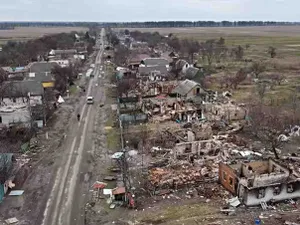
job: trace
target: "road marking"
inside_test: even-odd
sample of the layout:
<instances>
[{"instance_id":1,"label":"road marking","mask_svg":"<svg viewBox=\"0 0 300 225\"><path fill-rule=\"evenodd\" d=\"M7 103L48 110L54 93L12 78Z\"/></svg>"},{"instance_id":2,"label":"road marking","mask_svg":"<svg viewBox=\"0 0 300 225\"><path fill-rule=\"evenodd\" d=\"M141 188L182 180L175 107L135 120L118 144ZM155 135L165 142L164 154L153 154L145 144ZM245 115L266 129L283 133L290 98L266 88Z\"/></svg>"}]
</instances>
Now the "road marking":
<instances>
[{"instance_id":1,"label":"road marking","mask_svg":"<svg viewBox=\"0 0 300 225\"><path fill-rule=\"evenodd\" d=\"M72 143L71 150L70 154L69 152L69 157L65 168L64 169L63 177L61 177L60 182L64 182L67 178L67 176L70 166L73 152L74 152L76 142L77 138L78 137L75 137ZM55 220L56 219L59 207L58 207L61 200L64 188L60 188L59 191L58 195L56 197L56 202L54 210L54 214L51 218ZM57 178L55 179L59 180L60 173L57 173ZM53 193L55 189L53 187L52 191ZM56 225L56 223L52 223L50 224ZM53 222L52 220L50 221Z\"/></svg>"},{"instance_id":2,"label":"road marking","mask_svg":"<svg viewBox=\"0 0 300 225\"><path fill-rule=\"evenodd\" d=\"M46 217L48 213L49 207L50 209L50 203L51 205L54 196L54 192L52 190L51 193L46 205L46 207L43 215L44 217L42 223L43 224L45 223ZM55 182L53 188L53 190L56 189L57 186L59 182L58 182L59 180L57 176L56 177ZM60 174L61 168L59 168L57 172L57 174Z\"/></svg>"}]
</instances>

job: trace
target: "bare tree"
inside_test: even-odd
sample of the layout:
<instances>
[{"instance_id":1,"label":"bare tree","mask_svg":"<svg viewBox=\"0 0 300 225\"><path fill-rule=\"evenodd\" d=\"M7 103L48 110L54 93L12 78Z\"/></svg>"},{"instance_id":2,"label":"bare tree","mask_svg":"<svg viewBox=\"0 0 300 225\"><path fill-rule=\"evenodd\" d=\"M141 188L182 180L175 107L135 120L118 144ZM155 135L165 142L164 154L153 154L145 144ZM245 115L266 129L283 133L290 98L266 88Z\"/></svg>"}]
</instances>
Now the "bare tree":
<instances>
[{"instance_id":1,"label":"bare tree","mask_svg":"<svg viewBox=\"0 0 300 225\"><path fill-rule=\"evenodd\" d=\"M276 48L275 48L271 46L268 48L268 54L270 54L271 58L275 58L277 53L276 52Z\"/></svg>"},{"instance_id":2,"label":"bare tree","mask_svg":"<svg viewBox=\"0 0 300 225\"><path fill-rule=\"evenodd\" d=\"M122 97L124 94L127 98L129 96L129 92L135 89L138 85L138 80L136 79L120 79L122 80L118 81L117 86L117 92L119 97Z\"/></svg>"},{"instance_id":3,"label":"bare tree","mask_svg":"<svg viewBox=\"0 0 300 225\"><path fill-rule=\"evenodd\" d=\"M257 62L253 62L252 66L251 64L251 69L253 73L257 79L260 78L260 74L264 72L266 70L266 66L263 62L259 61L255 61Z\"/></svg>"},{"instance_id":4,"label":"bare tree","mask_svg":"<svg viewBox=\"0 0 300 225\"><path fill-rule=\"evenodd\" d=\"M225 45L225 40L222 36L216 43L215 52L215 57L217 62L219 62L222 60L220 59L224 59L226 58L228 49L227 48Z\"/></svg>"},{"instance_id":5,"label":"bare tree","mask_svg":"<svg viewBox=\"0 0 300 225\"><path fill-rule=\"evenodd\" d=\"M74 80L77 76L78 72L78 67L72 64L68 67L64 67L56 66L51 70L51 72L54 76L55 80L55 89L63 93L67 90L68 85L72 85L74 81Z\"/></svg>"},{"instance_id":6,"label":"bare tree","mask_svg":"<svg viewBox=\"0 0 300 225\"><path fill-rule=\"evenodd\" d=\"M181 43L179 39L175 37L171 37L167 40L167 44L176 51L179 52L181 49Z\"/></svg>"},{"instance_id":7,"label":"bare tree","mask_svg":"<svg viewBox=\"0 0 300 225\"><path fill-rule=\"evenodd\" d=\"M244 55L244 51L243 47L239 45L240 46L235 47L237 48L232 49L232 54L235 58L237 61L241 61L243 59Z\"/></svg>"},{"instance_id":8,"label":"bare tree","mask_svg":"<svg viewBox=\"0 0 300 225\"><path fill-rule=\"evenodd\" d=\"M262 141L266 146L266 147L270 147L274 154L276 159L280 158L276 149L282 145L282 141L280 140L279 135L285 133L285 131L290 125L292 121L290 116L284 112L281 108L261 105L263 104L258 104L249 108L249 114L251 126L251 129L254 135Z\"/></svg>"},{"instance_id":9,"label":"bare tree","mask_svg":"<svg viewBox=\"0 0 300 225\"><path fill-rule=\"evenodd\" d=\"M261 103L262 103L266 94L267 90L267 84L264 82L260 82L256 84L256 91L257 93Z\"/></svg>"},{"instance_id":10,"label":"bare tree","mask_svg":"<svg viewBox=\"0 0 300 225\"><path fill-rule=\"evenodd\" d=\"M204 58L206 58L209 65L210 67L215 57L215 40L208 40L204 43L202 43L202 46L201 51L203 55Z\"/></svg>"},{"instance_id":11,"label":"bare tree","mask_svg":"<svg viewBox=\"0 0 300 225\"><path fill-rule=\"evenodd\" d=\"M246 68L241 68L236 74L234 78L233 78L231 82L232 82L232 85L234 89L237 89L237 86L247 78L247 72Z\"/></svg>"},{"instance_id":12,"label":"bare tree","mask_svg":"<svg viewBox=\"0 0 300 225\"><path fill-rule=\"evenodd\" d=\"M270 78L274 84L279 85L280 86L282 82L285 78L285 76L281 74L272 74L270 77Z\"/></svg>"},{"instance_id":13,"label":"bare tree","mask_svg":"<svg viewBox=\"0 0 300 225\"><path fill-rule=\"evenodd\" d=\"M126 46L122 45L117 45L115 49L117 50L115 50L116 52L115 57L114 59L116 64L119 65L124 65L126 64L128 59L130 55L130 51L129 50Z\"/></svg>"},{"instance_id":14,"label":"bare tree","mask_svg":"<svg viewBox=\"0 0 300 225\"><path fill-rule=\"evenodd\" d=\"M1 68L0 69L0 85L5 81L7 81L8 77L8 73L4 70Z\"/></svg>"}]
</instances>

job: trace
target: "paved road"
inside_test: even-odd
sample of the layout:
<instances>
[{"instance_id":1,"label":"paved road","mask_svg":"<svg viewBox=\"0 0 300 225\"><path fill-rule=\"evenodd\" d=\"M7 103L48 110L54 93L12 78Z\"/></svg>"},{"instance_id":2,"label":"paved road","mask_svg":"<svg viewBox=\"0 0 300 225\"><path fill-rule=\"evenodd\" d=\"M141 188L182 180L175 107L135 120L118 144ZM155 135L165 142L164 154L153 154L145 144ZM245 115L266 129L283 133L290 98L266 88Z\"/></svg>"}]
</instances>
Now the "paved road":
<instances>
[{"instance_id":1,"label":"paved road","mask_svg":"<svg viewBox=\"0 0 300 225\"><path fill-rule=\"evenodd\" d=\"M44 216L43 225L84 225L84 214L85 192L83 183L89 181L89 168L95 148L93 142L93 138L94 122L96 118L99 106L104 97L104 91L102 87L100 75L101 60L104 49L103 50L104 45L103 41L104 37L104 29L102 29L100 40L96 43L100 49L97 55L95 63L94 77L90 79L88 84L87 95L81 98L77 106L76 112L81 112L81 119L78 123L75 112L72 121L73 121L68 132L63 145L60 160L59 160L54 184L44 212ZM86 96L90 95L94 96L94 105L85 105Z\"/></svg>"}]
</instances>

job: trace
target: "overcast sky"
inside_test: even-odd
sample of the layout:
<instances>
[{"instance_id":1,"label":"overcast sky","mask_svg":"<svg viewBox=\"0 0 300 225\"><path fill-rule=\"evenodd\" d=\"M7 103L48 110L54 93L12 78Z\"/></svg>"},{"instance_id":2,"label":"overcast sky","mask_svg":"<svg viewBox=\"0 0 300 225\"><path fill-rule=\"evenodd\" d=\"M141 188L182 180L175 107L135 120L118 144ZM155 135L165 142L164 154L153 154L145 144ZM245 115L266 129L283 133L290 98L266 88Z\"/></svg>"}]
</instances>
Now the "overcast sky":
<instances>
[{"instance_id":1,"label":"overcast sky","mask_svg":"<svg viewBox=\"0 0 300 225\"><path fill-rule=\"evenodd\" d=\"M300 21L300 0L2 0L0 7L0 21L88 21L105 22L150 21L173 20L213 20L217 21L226 20L261 20L284 21Z\"/></svg>"}]
</instances>

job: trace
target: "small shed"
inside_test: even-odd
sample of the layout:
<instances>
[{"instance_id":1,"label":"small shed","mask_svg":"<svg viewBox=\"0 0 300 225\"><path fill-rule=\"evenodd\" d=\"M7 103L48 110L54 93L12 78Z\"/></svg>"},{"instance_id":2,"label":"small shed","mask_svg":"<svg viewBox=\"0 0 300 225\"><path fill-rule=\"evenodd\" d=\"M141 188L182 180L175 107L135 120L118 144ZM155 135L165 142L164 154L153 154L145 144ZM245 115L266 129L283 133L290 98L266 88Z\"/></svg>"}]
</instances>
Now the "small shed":
<instances>
[{"instance_id":1,"label":"small shed","mask_svg":"<svg viewBox=\"0 0 300 225\"><path fill-rule=\"evenodd\" d=\"M125 192L125 187L118 187L112 190L112 194L114 198L115 201L123 201L125 200L125 196L126 190Z\"/></svg>"}]
</instances>

